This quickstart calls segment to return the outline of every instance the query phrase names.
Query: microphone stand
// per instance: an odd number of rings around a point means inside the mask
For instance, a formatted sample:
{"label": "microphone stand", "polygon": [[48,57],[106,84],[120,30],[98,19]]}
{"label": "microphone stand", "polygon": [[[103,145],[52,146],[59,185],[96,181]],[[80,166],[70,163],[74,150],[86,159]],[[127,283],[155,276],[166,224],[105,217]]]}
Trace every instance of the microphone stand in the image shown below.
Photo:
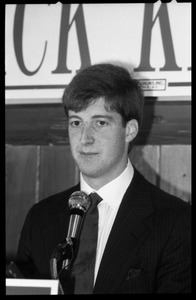
{"label": "microphone stand", "polygon": [[91,205],[91,200],[88,195],[81,191],[77,191],[72,193],[69,199],[70,217],[69,227],[68,230],[67,237],[62,243],[58,244],[53,253],[50,260],[50,271],[52,279],[59,279],[60,288],[62,293],[64,294],[62,286],[60,280],[62,279],[66,281],[71,275],[71,268],[75,258],[77,254],[78,247],[78,243],[81,229],[83,222],[83,218],[85,213]]}
{"label": "microphone stand", "polygon": [[59,281],[59,286],[61,294],[64,294],[63,289],[61,283],[61,279],[66,280],[69,278],[72,264],[74,259],[74,256],[76,248],[76,239],[69,237],[67,237],[62,243],[58,244],[53,253],[50,260],[50,269],[51,277],[54,279],[58,279]]}

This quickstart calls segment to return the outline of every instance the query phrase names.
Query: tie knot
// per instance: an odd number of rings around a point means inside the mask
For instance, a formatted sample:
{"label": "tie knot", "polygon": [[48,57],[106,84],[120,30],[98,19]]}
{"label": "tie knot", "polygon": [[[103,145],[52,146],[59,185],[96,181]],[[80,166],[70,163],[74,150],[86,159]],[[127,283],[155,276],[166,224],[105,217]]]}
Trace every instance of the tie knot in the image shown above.
{"label": "tie knot", "polygon": [[97,206],[102,200],[102,199],[96,192],[92,192],[89,196],[90,196],[92,202],[92,206]]}

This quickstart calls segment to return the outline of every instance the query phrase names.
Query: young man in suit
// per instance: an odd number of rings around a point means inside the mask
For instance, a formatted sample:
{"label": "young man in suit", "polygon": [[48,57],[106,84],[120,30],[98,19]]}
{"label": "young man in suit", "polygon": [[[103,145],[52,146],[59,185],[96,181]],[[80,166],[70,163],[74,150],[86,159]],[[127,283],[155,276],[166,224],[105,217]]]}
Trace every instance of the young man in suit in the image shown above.
{"label": "young man in suit", "polygon": [[103,200],[98,204],[99,218],[98,238],[94,276],[94,287],[92,293],[96,294],[141,293],[190,293],[190,206],[183,201],[164,192],[150,183],[138,172],[129,159],[129,145],[137,135],[141,124],[143,101],[143,95],[138,83],[124,68],[110,64],[98,64],[84,69],[75,76],[64,92],[63,101],[66,114],[68,118],[68,130],[72,155],[80,171],[80,183],[76,186],[39,202],[33,206],[27,216],[20,239],[18,251],[18,256],[24,276],[32,278],[50,278],[50,268],[49,264],[52,253],[56,246],[65,238],[69,222],[69,214],[68,201],[72,193],[79,190],[83,191],[88,195],[95,191]]}

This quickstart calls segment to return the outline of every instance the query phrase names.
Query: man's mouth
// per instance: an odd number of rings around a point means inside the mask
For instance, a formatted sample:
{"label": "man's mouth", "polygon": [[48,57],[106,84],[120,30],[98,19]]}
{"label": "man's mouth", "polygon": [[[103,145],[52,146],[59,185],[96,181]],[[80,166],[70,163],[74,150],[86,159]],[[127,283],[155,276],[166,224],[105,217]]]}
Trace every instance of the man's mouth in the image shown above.
{"label": "man's mouth", "polygon": [[90,152],[80,151],[80,153],[79,151],[80,155],[87,156],[93,156],[99,154],[96,152]]}

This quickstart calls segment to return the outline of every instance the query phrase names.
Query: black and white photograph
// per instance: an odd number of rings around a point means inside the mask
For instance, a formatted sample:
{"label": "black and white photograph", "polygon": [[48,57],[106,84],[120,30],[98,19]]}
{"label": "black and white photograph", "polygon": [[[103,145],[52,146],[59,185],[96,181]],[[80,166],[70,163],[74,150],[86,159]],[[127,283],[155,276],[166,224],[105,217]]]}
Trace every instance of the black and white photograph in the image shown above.
{"label": "black and white photograph", "polygon": [[154,294],[192,294],[192,259],[191,250],[192,240],[191,231],[192,225],[191,174],[192,170],[191,139],[192,62],[191,57],[192,2],[171,1],[117,3],[27,3],[5,4],[5,137],[6,237],[6,295],[23,295]]}

